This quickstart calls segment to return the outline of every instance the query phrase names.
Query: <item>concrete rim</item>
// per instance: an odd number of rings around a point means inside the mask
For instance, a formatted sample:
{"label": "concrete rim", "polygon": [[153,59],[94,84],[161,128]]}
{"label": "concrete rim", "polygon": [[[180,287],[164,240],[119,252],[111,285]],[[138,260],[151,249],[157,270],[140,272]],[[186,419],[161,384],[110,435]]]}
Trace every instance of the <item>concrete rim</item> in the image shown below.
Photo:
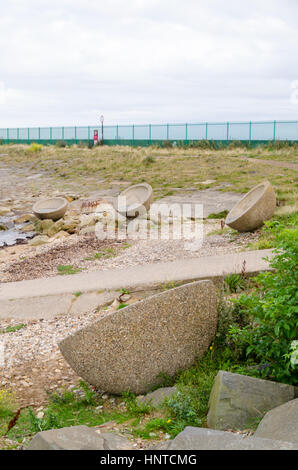
{"label": "concrete rim", "polygon": [[120,193],[119,197],[125,197],[128,193],[133,191],[134,189],[143,188],[145,189],[145,193],[141,200],[137,200],[124,208],[114,207],[119,213],[128,217],[134,217],[138,215],[138,210],[144,206],[148,211],[153,199],[153,190],[150,184],[143,182],[145,183],[140,183],[129,187]]}
{"label": "concrete rim", "polygon": [[[270,182],[266,181],[254,187],[245,195],[243,197],[234,207],[230,212],[227,217],[226,220],[226,225],[228,225],[232,224],[239,219],[249,212],[259,201],[264,195],[268,189],[272,186]],[[233,216],[233,214],[246,199],[247,199],[256,191],[263,186],[263,190],[260,196],[244,211],[239,215]]]}

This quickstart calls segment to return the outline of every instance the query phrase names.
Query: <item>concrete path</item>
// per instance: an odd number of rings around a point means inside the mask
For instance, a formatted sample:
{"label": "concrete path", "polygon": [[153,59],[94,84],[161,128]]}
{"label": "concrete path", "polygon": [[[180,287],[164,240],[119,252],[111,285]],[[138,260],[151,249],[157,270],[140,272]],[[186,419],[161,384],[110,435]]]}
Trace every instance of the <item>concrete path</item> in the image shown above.
{"label": "concrete path", "polygon": [[[263,258],[272,254],[271,250],[264,250],[225,255],[221,256],[186,259],[168,263],[158,263],[133,267],[121,270],[100,271],[88,273],[81,273],[70,276],[63,276],[9,283],[5,283],[0,286],[0,319],[7,318],[28,319],[52,318],[67,313],[80,313],[90,311],[111,301],[116,296],[119,289],[124,288],[128,289],[132,292],[139,290],[149,290],[167,283],[176,282],[186,282],[209,278],[213,279],[222,277],[232,273],[241,273],[243,262],[246,261],[246,273],[253,273],[269,269],[269,265]],[[81,296],[75,296],[79,291]]]}

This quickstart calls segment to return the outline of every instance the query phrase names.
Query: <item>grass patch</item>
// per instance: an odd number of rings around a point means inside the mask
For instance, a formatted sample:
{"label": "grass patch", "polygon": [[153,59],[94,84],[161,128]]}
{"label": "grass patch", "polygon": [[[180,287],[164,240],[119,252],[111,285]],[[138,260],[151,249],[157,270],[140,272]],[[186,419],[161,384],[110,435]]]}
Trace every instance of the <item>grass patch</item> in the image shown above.
{"label": "grass patch", "polygon": [[77,292],[76,291],[73,295],[78,298],[79,297],[84,294],[80,291]]}
{"label": "grass patch", "polygon": [[26,328],[26,325],[22,324],[19,324],[15,326],[9,326],[5,328],[0,330],[0,334],[13,333],[25,328]]}
{"label": "grass patch", "polygon": [[69,265],[59,265],[57,268],[59,275],[73,275],[78,273],[82,271],[82,269],[80,268],[74,268],[73,266]]}
{"label": "grass patch", "polygon": [[129,304],[121,303],[117,308],[117,310],[120,310],[129,306]]}
{"label": "grass patch", "polygon": [[227,216],[229,212],[230,211],[227,210],[223,211],[219,213],[211,213],[208,217],[208,219],[226,219]]}
{"label": "grass patch", "polygon": [[[103,250],[94,254],[93,256],[86,258],[87,261],[91,261],[105,259],[109,259],[114,257],[117,256],[117,251],[115,248],[111,247],[108,247]],[[125,250],[125,247],[124,248]]]}
{"label": "grass patch", "polygon": [[277,243],[277,239],[282,232],[287,229],[296,229],[298,225],[298,212],[297,210],[292,213],[279,216],[275,216],[269,221],[265,223],[264,227],[260,230],[260,234],[259,238],[257,242],[251,243],[247,246],[252,250],[259,250],[275,248]]}

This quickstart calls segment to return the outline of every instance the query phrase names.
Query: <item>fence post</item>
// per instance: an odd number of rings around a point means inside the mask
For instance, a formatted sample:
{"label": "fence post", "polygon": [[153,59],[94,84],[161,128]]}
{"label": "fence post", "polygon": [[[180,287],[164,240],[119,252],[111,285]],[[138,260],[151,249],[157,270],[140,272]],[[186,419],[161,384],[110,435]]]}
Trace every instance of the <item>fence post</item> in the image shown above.
{"label": "fence post", "polygon": [[229,141],[229,128],[230,124],[231,123],[227,122],[227,144]]}
{"label": "fence post", "polygon": [[206,135],[205,136],[207,141],[208,139],[208,122],[206,122]]}
{"label": "fence post", "polygon": [[132,128],[132,141],[134,146],[134,140],[135,136],[134,133],[135,135],[134,130],[135,127],[133,123]]}
{"label": "fence post", "polygon": [[276,121],[274,121],[273,137],[273,142],[275,142],[276,138]]}
{"label": "fence post", "polygon": [[249,127],[249,141],[251,144],[252,136],[252,123],[250,120]]}
{"label": "fence post", "polygon": [[40,137],[40,126],[38,129],[38,134],[39,138],[38,136],[39,142],[39,144],[41,140]]}
{"label": "fence post", "polygon": [[186,144],[188,141],[188,125],[186,122],[185,127],[186,135],[185,133],[186,140]]}
{"label": "fence post", "polygon": [[62,140],[64,140],[64,127],[62,127]]}
{"label": "fence post", "polygon": [[90,139],[90,126],[88,126],[88,142]]}
{"label": "fence post", "polygon": [[28,144],[30,144],[30,128],[28,128]]}
{"label": "fence post", "polygon": [[169,139],[169,124],[167,124],[167,142]]}
{"label": "fence post", "polygon": [[19,142],[19,128],[17,128],[17,139]]}
{"label": "fence post", "polygon": [[117,123],[116,128],[116,142],[118,146],[119,136],[119,127]]}
{"label": "fence post", "polygon": [[152,141],[151,140],[151,124],[149,124],[149,142],[150,146]]}
{"label": "fence post", "polygon": [[50,127],[50,144],[52,144],[52,127]]}
{"label": "fence post", "polygon": [[9,141],[9,128],[7,128],[7,141]]}
{"label": "fence post", "polygon": [[75,142],[77,145],[77,128],[75,125]]}

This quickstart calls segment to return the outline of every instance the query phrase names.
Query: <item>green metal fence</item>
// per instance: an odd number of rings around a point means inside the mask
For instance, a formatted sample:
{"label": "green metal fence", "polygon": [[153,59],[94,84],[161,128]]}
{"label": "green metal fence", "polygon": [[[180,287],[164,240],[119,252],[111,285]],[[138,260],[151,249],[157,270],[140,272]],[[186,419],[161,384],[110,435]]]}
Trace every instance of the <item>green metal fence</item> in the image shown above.
{"label": "green metal fence", "polygon": [[[264,143],[271,141],[285,141],[298,142],[298,121],[266,121],[262,122],[252,122],[200,123],[170,124],[124,125],[104,126],[104,143],[111,145],[143,145],[160,144],[167,141],[182,143],[187,143],[205,140],[223,143],[229,143],[234,141]],[[54,144],[62,140],[68,144],[93,141],[94,131],[98,132],[99,140],[101,140],[101,125],[96,126],[72,127],[6,128],[0,129],[0,140],[4,143],[29,143],[36,142],[44,144]]]}

